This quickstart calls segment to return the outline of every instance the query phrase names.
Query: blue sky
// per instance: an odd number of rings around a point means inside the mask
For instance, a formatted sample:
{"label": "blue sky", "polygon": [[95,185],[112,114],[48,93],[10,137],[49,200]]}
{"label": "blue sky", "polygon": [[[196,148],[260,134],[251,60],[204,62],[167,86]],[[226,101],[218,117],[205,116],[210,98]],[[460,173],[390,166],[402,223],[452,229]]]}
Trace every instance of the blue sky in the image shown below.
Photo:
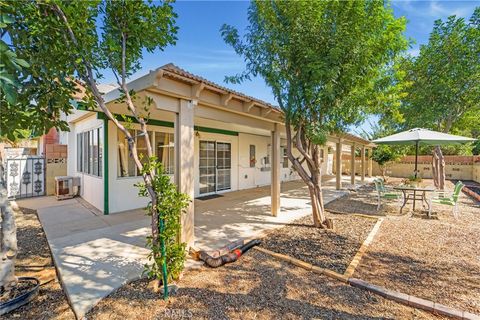
{"label": "blue sky", "polygon": [[[228,23],[243,31],[247,25],[247,10],[249,5],[249,1],[178,1],[173,6],[178,15],[177,24],[179,28],[177,45],[166,48],[164,52],[157,52],[145,55],[142,64],[142,70],[131,77],[134,78],[144,74],[150,70],[170,62],[195,74],[200,75],[210,80],[276,105],[270,90],[260,78],[238,85],[224,84],[224,77],[241,72],[244,67],[244,63],[222,39],[219,30],[223,23]],[[476,6],[480,6],[480,1],[393,1],[392,5],[395,16],[406,16],[408,21],[406,33],[407,37],[415,41],[409,51],[413,55],[418,54],[419,45],[427,43],[429,34],[436,19],[444,19],[450,15],[455,15],[469,18]],[[106,75],[104,82],[115,82],[112,77]]]}

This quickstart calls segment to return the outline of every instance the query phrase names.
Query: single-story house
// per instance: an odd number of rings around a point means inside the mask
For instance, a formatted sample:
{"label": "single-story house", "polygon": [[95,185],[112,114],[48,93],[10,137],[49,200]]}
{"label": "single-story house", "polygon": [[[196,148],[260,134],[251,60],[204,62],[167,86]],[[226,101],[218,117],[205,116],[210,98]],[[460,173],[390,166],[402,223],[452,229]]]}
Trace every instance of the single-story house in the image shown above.
{"label": "single-story house", "polygon": [[[280,182],[299,179],[286,157],[286,138],[282,112],[268,103],[224,87],[181,69],[172,64],[167,64],[129,83],[129,88],[135,90],[139,107],[147,96],[152,102],[148,124],[151,142],[155,153],[182,192],[186,193],[192,198],[267,185],[272,185],[272,215],[279,213]],[[137,196],[138,191],[134,184],[142,179],[130,156],[124,134],[100,110],[92,111],[76,110],[65,118],[71,131],[62,133],[61,141],[68,146],[68,175],[81,177],[81,197],[102,212],[108,214],[144,207],[149,200]],[[372,147],[369,141],[350,134],[328,136],[328,143],[322,151],[323,164],[322,173],[331,174],[336,167],[337,188],[341,188],[341,151],[347,147],[346,151],[362,150],[362,179],[366,173],[365,150]],[[117,116],[129,114],[125,105],[116,102],[120,92],[116,88],[106,93],[104,97],[110,110]],[[189,244],[193,243],[194,206],[193,201],[183,220],[182,238]],[[131,131],[136,138],[139,153],[143,153],[144,141],[136,132],[139,124],[131,122]],[[128,118],[118,118],[130,122]],[[336,150],[335,161],[333,150]]]}

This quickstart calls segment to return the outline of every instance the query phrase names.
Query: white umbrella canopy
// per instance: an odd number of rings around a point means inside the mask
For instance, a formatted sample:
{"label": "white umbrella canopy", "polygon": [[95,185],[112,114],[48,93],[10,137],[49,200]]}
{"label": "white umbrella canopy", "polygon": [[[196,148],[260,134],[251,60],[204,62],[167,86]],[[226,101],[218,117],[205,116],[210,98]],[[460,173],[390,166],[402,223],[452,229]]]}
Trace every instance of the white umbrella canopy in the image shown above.
{"label": "white umbrella canopy", "polygon": [[476,139],[433,131],[421,128],[416,128],[371,141],[376,144],[397,145],[416,145],[415,154],[415,170],[414,174],[417,178],[418,169],[417,171],[418,163],[418,151],[419,145],[446,145],[459,144],[476,141]]}
{"label": "white umbrella canopy", "polygon": [[459,144],[476,141],[476,139],[461,136],[453,135],[421,128],[415,128],[409,130],[378,139],[371,141],[377,144],[400,145],[410,145],[414,144],[425,145],[440,145]]}

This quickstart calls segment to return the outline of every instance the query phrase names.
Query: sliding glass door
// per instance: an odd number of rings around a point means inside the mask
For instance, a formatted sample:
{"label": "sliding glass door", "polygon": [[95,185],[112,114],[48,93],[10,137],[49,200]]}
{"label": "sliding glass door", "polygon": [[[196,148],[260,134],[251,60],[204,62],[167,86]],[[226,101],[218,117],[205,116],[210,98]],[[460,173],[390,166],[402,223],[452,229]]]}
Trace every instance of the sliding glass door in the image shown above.
{"label": "sliding glass door", "polygon": [[217,150],[216,154],[217,164],[217,191],[229,190],[231,187],[231,143],[223,143],[217,142]]}
{"label": "sliding glass door", "polygon": [[229,143],[210,141],[200,141],[199,174],[200,194],[204,194],[215,193],[219,191],[228,190],[231,188],[231,144]]}

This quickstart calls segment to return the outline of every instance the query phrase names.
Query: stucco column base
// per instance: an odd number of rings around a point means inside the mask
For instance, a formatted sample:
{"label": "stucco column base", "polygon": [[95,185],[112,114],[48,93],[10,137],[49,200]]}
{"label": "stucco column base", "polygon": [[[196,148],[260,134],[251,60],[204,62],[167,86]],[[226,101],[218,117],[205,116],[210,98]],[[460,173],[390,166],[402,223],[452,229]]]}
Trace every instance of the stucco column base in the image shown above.
{"label": "stucco column base", "polygon": [[341,139],[340,141],[336,143],[336,153],[335,158],[336,178],[336,189],[339,190],[342,188],[342,184],[341,180],[342,174],[342,144]]}
{"label": "stucco column base", "polygon": [[176,158],[175,179],[180,192],[187,194],[190,198],[191,202],[189,206],[181,217],[182,228],[181,237],[181,241],[186,243],[188,248],[194,246],[194,158],[194,107],[191,101],[184,100],[180,100],[180,107],[175,119],[175,154]]}
{"label": "stucco column base", "polygon": [[275,124],[274,132],[273,130],[272,135],[272,159],[271,182],[271,211],[273,216],[278,216],[280,209],[280,134],[278,124]]}
{"label": "stucco column base", "polygon": [[351,155],[350,162],[351,180],[351,184],[354,185],[355,185],[355,146],[354,143],[351,147]]}

